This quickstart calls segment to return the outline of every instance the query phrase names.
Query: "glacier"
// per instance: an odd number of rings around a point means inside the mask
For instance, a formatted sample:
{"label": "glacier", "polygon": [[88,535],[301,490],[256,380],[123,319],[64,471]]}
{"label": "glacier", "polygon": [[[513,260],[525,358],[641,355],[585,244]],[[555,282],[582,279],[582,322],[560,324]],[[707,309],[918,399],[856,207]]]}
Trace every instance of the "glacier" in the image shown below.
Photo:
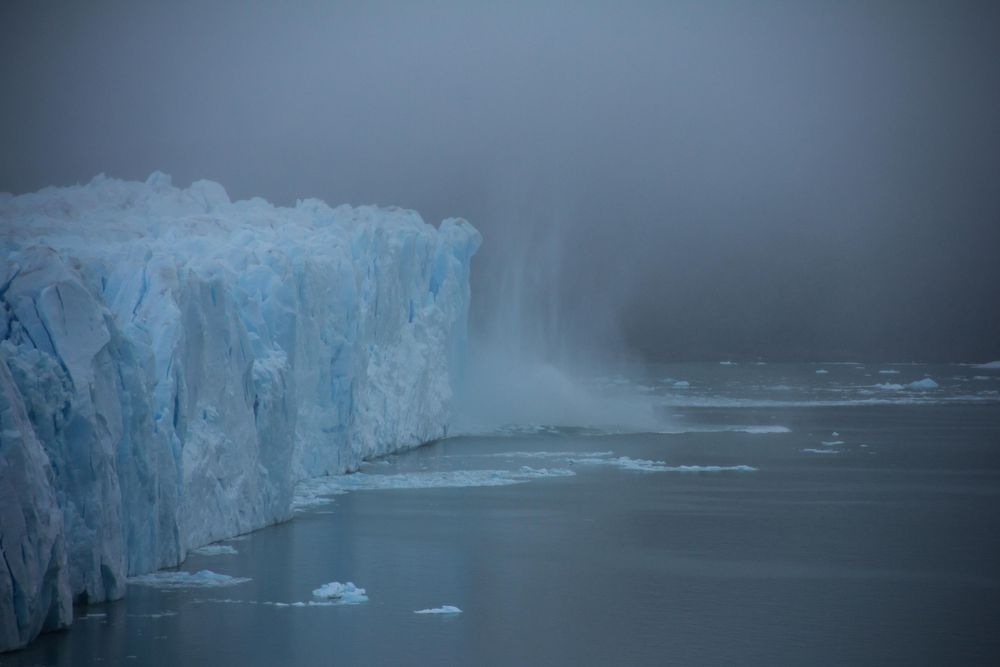
{"label": "glacier", "polygon": [[158,171],[141,183],[99,176],[87,184],[16,196],[0,194],[0,601],[0,651],[21,647],[41,632],[71,624],[74,604],[120,598],[128,578],[180,563],[189,550],[292,517],[294,485],[304,479],[356,470],[363,460],[446,436],[466,349],[470,263],[482,237],[467,221],[447,218],[435,229],[412,211],[394,208],[330,206],[316,199],[301,200],[293,207],[276,207],[260,198],[232,202],[221,184],[203,180],[181,189]]}

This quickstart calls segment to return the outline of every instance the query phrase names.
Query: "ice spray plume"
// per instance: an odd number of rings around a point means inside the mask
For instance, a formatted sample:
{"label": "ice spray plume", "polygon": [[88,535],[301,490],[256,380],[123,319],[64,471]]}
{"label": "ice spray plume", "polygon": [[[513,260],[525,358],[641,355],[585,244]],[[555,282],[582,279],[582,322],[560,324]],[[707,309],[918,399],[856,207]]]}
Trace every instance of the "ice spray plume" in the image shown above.
{"label": "ice spray plume", "polygon": [[562,309],[560,264],[565,236],[554,215],[543,225],[515,225],[522,232],[518,238],[485,239],[480,264],[476,269],[469,357],[466,376],[457,400],[456,425],[459,432],[484,432],[510,425],[526,426],[587,427],[620,431],[659,431],[667,425],[650,397],[639,393],[633,384],[602,385],[594,379],[608,375],[607,353],[612,345],[604,336],[602,355],[594,352],[597,345],[593,328],[568,325]]}

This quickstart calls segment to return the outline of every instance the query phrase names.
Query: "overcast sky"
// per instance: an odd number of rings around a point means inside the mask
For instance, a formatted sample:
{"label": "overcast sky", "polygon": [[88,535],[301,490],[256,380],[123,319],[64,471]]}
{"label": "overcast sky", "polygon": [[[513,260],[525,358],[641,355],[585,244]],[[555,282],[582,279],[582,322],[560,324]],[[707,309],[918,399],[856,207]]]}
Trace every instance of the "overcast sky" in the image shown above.
{"label": "overcast sky", "polygon": [[19,194],[50,184],[86,182],[97,173],[137,180],[160,168],[182,186],[200,178],[218,180],[235,199],[258,195],[284,205],[311,195],[335,203],[393,204],[417,209],[432,223],[449,216],[467,217],[486,237],[474,274],[475,325],[485,330],[500,312],[539,334],[551,349],[577,344],[665,359],[753,358],[987,360],[1000,355],[1000,2],[861,2],[369,2],[5,2],[0,5],[0,188]]}

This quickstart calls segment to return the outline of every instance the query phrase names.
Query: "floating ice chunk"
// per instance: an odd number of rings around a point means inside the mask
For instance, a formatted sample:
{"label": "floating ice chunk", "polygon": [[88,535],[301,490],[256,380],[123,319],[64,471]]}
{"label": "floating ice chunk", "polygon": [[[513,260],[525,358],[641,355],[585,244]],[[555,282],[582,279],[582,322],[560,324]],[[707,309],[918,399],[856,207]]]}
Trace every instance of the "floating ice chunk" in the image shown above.
{"label": "floating ice chunk", "polygon": [[824,369],[818,369],[814,372],[817,374],[828,374],[828,370]]}
{"label": "floating ice chunk", "polygon": [[760,426],[741,426],[733,427],[726,430],[737,432],[741,432],[749,434],[768,434],[789,433],[792,431],[788,427],[777,425],[764,425]]}
{"label": "floating ice chunk", "polygon": [[822,441],[821,443],[822,445],[830,447],[845,444],[845,442],[841,440],[838,440],[834,441]]}
{"label": "floating ice chunk", "polygon": [[692,472],[696,473],[701,472],[755,472],[758,468],[747,465],[724,466],[712,465],[681,465],[679,466],[667,466],[662,468],[661,471],[687,473]]}
{"label": "floating ice chunk", "polygon": [[462,610],[455,606],[449,605],[443,605],[443,606],[436,608],[418,610],[418,611],[413,612],[417,614],[458,614],[462,613]]}
{"label": "floating ice chunk", "polygon": [[806,448],[799,450],[806,453],[825,454],[835,454],[840,453],[840,450],[830,449]]}
{"label": "floating ice chunk", "polygon": [[129,584],[147,586],[167,590],[189,588],[205,588],[231,586],[248,582],[252,579],[219,574],[209,570],[202,570],[194,573],[183,571],[160,571],[136,576],[128,579]]}
{"label": "floating ice chunk", "polygon": [[676,429],[672,429],[657,431],[657,433],[666,434],[699,433],[738,432],[753,434],[763,434],[788,433],[792,431],[787,427],[778,425],[732,425],[730,426],[712,426],[708,427],[698,426]]}
{"label": "floating ice chunk", "polygon": [[982,381],[988,380],[992,379],[988,376],[987,376],[978,375],[973,377],[973,380]]}
{"label": "floating ice chunk", "polygon": [[732,366],[736,365],[736,363],[732,361],[725,361],[721,361],[720,360],[719,365],[726,366]]}
{"label": "floating ice chunk", "polygon": [[312,591],[312,595],[316,598],[327,601],[335,601],[341,604],[356,604],[369,601],[365,589],[357,587],[353,582],[348,582],[344,584],[334,581],[323,585],[319,588]]}
{"label": "floating ice chunk", "polygon": [[899,391],[903,389],[903,385],[894,383],[882,383],[873,385],[873,387],[879,389],[887,391]]}
{"label": "floating ice chunk", "polygon": [[519,479],[535,479],[549,477],[562,477],[576,475],[571,470],[551,468],[541,468],[537,469],[526,466],[522,466],[516,474]]}
{"label": "floating ice chunk", "polygon": [[834,431],[831,435],[835,437],[839,436],[839,432]]}
{"label": "floating ice chunk", "polygon": [[925,377],[924,379],[912,382],[907,385],[910,389],[917,390],[929,390],[939,388],[939,384],[929,377]]}
{"label": "floating ice chunk", "polygon": [[673,388],[680,389],[689,388],[690,384],[688,381],[680,380],[673,383],[672,386]]}
{"label": "floating ice chunk", "polygon": [[643,472],[715,472],[734,471],[745,472],[753,471],[757,469],[748,465],[726,466],[704,465],[691,465],[669,466],[664,461],[657,461],[638,459],[623,456],[615,458],[593,458],[573,459],[572,463],[588,465],[607,465],[617,467],[624,470]]}
{"label": "floating ice chunk", "polygon": [[613,451],[593,452],[546,451],[515,451],[513,452],[505,452],[477,455],[482,457],[503,458],[530,458],[553,459],[569,459],[575,457],[583,457],[592,458],[613,456]]}
{"label": "floating ice chunk", "polygon": [[230,555],[235,555],[239,553],[233,546],[213,544],[197,548],[192,550],[190,553],[205,556]]}
{"label": "floating ice chunk", "polygon": [[974,365],[973,368],[986,369],[1000,369],[1000,360],[997,360],[982,364]]}
{"label": "floating ice chunk", "polygon": [[307,480],[299,484],[296,491],[297,505],[309,502],[319,496],[345,493],[353,491],[413,489],[477,487],[512,485],[540,478],[574,476],[574,471],[555,468],[531,468],[526,466],[517,471],[505,470],[468,470],[434,471],[393,474],[372,474],[359,472],[346,475],[331,476]]}
{"label": "floating ice chunk", "polygon": [[884,375],[895,375],[899,374],[900,371],[891,369],[886,369],[882,370],[879,370],[878,373]]}

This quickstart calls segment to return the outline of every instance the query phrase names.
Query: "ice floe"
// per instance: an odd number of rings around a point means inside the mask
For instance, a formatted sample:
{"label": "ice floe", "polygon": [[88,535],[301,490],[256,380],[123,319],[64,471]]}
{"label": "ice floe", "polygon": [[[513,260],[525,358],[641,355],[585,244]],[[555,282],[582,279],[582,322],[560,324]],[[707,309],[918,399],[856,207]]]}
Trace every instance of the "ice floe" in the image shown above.
{"label": "ice floe", "polygon": [[682,465],[672,466],[663,461],[636,459],[624,456],[613,458],[584,458],[570,459],[570,463],[586,465],[604,465],[617,467],[623,470],[643,472],[723,472],[730,471],[745,472],[756,471],[756,468],[745,465],[728,466],[706,465]]}
{"label": "ice floe", "polygon": [[514,451],[512,452],[502,452],[486,454],[472,455],[470,456],[477,456],[495,458],[521,458],[544,459],[568,459],[576,457],[584,457],[588,458],[599,457],[609,457],[614,455],[613,451],[591,452],[549,451]]}
{"label": "ice floe", "polygon": [[416,614],[444,614],[448,615],[453,614],[458,614],[463,613],[461,609],[455,606],[449,605],[444,605],[437,608],[424,609],[415,611]]}
{"label": "ice floe", "polygon": [[303,509],[322,504],[324,496],[336,495],[354,491],[449,488],[502,486],[522,483],[527,481],[555,477],[567,477],[575,474],[572,470],[553,468],[535,468],[523,466],[517,470],[451,470],[389,474],[372,474],[360,472],[350,474],[309,479],[299,484],[296,489],[295,507]]}
{"label": "ice floe", "polygon": [[203,570],[192,573],[185,571],[161,571],[130,577],[127,583],[162,589],[206,588],[232,586],[252,581],[248,578],[236,577],[223,574],[219,574],[209,570]]}
{"label": "ice floe", "polygon": [[903,385],[896,383],[880,383],[872,386],[875,388],[887,391],[900,391],[904,389]]}

